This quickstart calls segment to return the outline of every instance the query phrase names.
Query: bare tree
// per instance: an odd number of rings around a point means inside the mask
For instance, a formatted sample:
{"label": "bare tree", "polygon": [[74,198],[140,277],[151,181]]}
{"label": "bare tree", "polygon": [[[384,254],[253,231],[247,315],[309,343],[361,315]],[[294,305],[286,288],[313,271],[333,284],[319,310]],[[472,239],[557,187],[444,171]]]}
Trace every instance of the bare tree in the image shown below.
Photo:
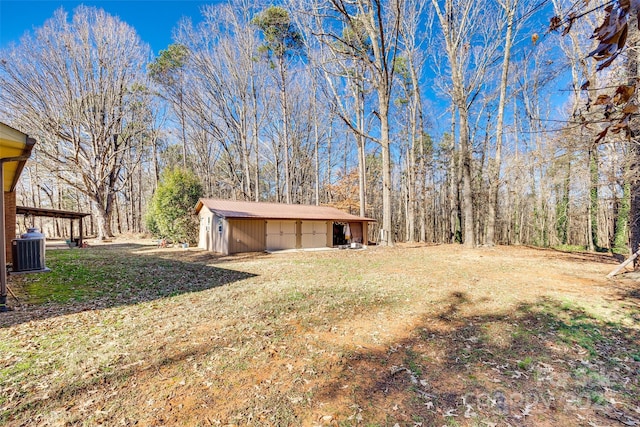
{"label": "bare tree", "polygon": [[409,141],[407,165],[408,194],[407,207],[407,241],[413,241],[417,231],[416,220],[416,215],[419,215],[420,231],[420,240],[425,241],[425,218],[426,188],[424,184],[427,172],[425,163],[426,157],[424,130],[425,125],[424,121],[421,90],[422,72],[425,60],[423,41],[427,32],[422,29],[427,0],[408,0],[403,4],[404,8],[401,29],[402,61],[399,65],[402,70],[400,81],[405,89],[406,104],[408,111]]}
{"label": "bare tree", "polygon": [[[176,32],[177,41],[189,49],[189,59],[186,84],[188,93],[187,107],[188,123],[198,160],[195,164],[201,178],[207,188],[214,170],[223,174],[226,186],[230,187],[229,197],[260,200],[260,158],[259,137],[263,118],[261,97],[267,84],[264,75],[268,74],[265,64],[255,60],[259,46],[258,31],[251,23],[255,10],[249,2],[240,2],[234,5],[210,5],[203,9],[203,22],[194,27],[190,21],[182,21]],[[210,187],[206,193],[213,193]]]}
{"label": "bare tree", "polygon": [[[596,12],[571,26],[574,30],[567,34],[568,38],[560,37],[560,45],[570,66],[572,81],[572,105],[569,120],[584,123],[601,120],[601,113],[590,107],[591,100],[596,98],[599,84],[595,62],[587,60],[587,56],[593,48],[593,41],[586,37],[591,32],[600,13]],[[572,140],[572,149],[582,151],[587,154],[587,163],[589,167],[589,199],[587,203],[587,221],[586,225],[587,249],[593,250],[599,247],[598,236],[598,196],[599,176],[598,145],[593,142],[597,136],[593,129],[588,126],[581,126],[580,135]],[[564,7],[573,7],[566,2],[555,0],[554,7],[557,13],[561,14]]]}
{"label": "bare tree", "polygon": [[[563,35],[568,34],[577,20],[604,7],[604,16],[599,26],[595,28],[592,36],[599,44],[588,55],[598,62],[597,70],[600,71],[612,65],[620,54],[627,49],[626,73],[627,83],[618,86],[613,95],[600,94],[595,104],[604,106],[606,124],[594,142],[595,145],[602,140],[610,133],[618,134],[624,131],[630,144],[629,157],[631,175],[626,185],[630,186],[630,213],[629,224],[631,252],[639,251],[640,245],[640,179],[638,179],[640,166],[639,131],[640,127],[638,97],[638,51],[640,47],[640,32],[638,28],[638,15],[640,11],[640,1],[614,0],[597,5],[591,9],[578,13],[573,11],[565,16],[554,16],[551,20],[550,29],[555,30],[564,27]],[[635,269],[640,268],[640,262],[635,258]]]}
{"label": "bare tree", "polygon": [[277,69],[278,77],[277,82],[280,94],[280,100],[282,112],[282,129],[284,152],[285,186],[285,203],[291,203],[291,189],[289,153],[290,149],[289,132],[289,113],[287,99],[287,91],[289,64],[291,59],[302,53],[302,36],[293,24],[288,11],[280,7],[270,6],[254,18],[253,23],[264,33],[264,43],[261,49],[270,57],[275,59],[274,68]]}
{"label": "bare tree", "polygon": [[185,79],[184,72],[188,59],[189,51],[183,44],[171,44],[166,50],[161,50],[159,55],[153,62],[148,65],[148,70],[150,77],[164,89],[162,95],[171,105],[178,118],[181,129],[183,168],[187,168],[188,151],[187,146],[185,102]]}
{"label": "bare tree", "polygon": [[131,146],[141,142],[140,134],[148,128],[148,123],[139,121],[132,112],[137,102],[145,102],[145,97],[134,96],[145,84],[144,65],[148,56],[148,48],[142,44],[134,30],[119,20],[98,9],[81,6],[76,9],[70,23],[64,10],[60,10],[32,35],[25,36],[20,44],[3,51],[0,63],[1,100],[13,116],[8,118],[39,138],[40,152],[52,162],[54,172],[67,184],[88,195],[96,208],[99,238],[112,236],[111,219],[115,194],[127,182],[128,176],[123,173],[122,167],[124,159]]}
{"label": "bare tree", "polygon": [[[390,103],[392,95],[396,60],[399,48],[400,24],[402,17],[402,1],[358,0],[351,2],[340,0],[331,0],[324,2],[304,2],[304,9],[311,9],[311,13],[318,17],[316,27],[311,32],[336,55],[344,55],[355,59],[366,68],[371,84],[377,96],[377,109],[372,111],[378,119],[380,124],[377,138],[370,133],[362,135],[361,127],[351,121],[346,114],[339,114],[344,122],[355,132],[380,144],[382,161],[382,196],[383,218],[380,241],[382,245],[392,246],[394,242],[392,227],[392,194],[390,139]],[[332,92],[337,93],[334,87]]]}
{"label": "bare tree", "polygon": [[[450,95],[458,115],[458,124],[460,147],[460,163],[462,179],[462,208],[464,224],[464,234],[463,239],[465,247],[474,247],[476,243],[474,221],[474,208],[472,188],[472,159],[470,129],[470,109],[482,87],[488,68],[494,60],[497,47],[496,38],[487,32],[492,30],[493,26],[490,20],[496,17],[491,15],[488,2],[472,0],[432,0],[443,35],[445,49],[449,65],[451,82]],[[481,35],[484,43],[475,50],[472,46],[473,38]]]}
{"label": "bare tree", "polygon": [[[360,216],[366,216],[368,204],[367,195],[366,159],[367,141],[367,118],[372,112],[367,108],[371,87],[367,64],[362,58],[363,52],[372,53],[371,46],[362,28],[353,29],[348,27],[342,28],[342,37],[350,43],[346,44],[319,36],[323,31],[323,17],[317,11],[320,7],[319,3],[310,8],[305,2],[290,1],[292,8],[302,6],[303,11],[294,15],[302,31],[306,32],[305,40],[309,61],[320,79],[316,81],[318,89],[329,103],[328,112],[331,120],[337,118],[342,121],[353,134],[356,147],[356,154],[358,165],[358,184]],[[326,152],[331,153],[331,139],[333,127],[330,125]],[[331,166],[327,165],[327,183],[330,183]],[[310,14],[306,9],[313,9]],[[332,159],[328,159],[329,165]],[[353,32],[358,30],[359,34]],[[328,195],[332,194],[330,189]]]}
{"label": "bare tree", "polygon": [[509,70],[511,58],[511,51],[514,39],[514,21],[517,8],[520,0],[503,0],[498,2],[504,11],[504,19],[505,28],[504,43],[502,55],[503,58],[499,90],[499,99],[496,128],[495,147],[495,155],[493,161],[490,161],[489,176],[490,189],[489,193],[488,214],[487,234],[485,243],[490,246],[495,245],[496,223],[498,212],[498,197],[500,182],[500,174],[501,168],[504,125],[504,115],[507,98],[507,88],[509,76]]}

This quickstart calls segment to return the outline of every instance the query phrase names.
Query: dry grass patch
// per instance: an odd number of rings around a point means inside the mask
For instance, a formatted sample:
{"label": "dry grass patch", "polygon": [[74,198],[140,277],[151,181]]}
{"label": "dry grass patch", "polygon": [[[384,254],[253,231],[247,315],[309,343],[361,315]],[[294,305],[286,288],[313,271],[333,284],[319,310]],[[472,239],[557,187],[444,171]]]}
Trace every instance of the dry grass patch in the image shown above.
{"label": "dry grass patch", "polygon": [[0,410],[7,425],[296,425],[408,425],[632,425],[640,419],[640,349],[638,284],[624,279],[609,282],[603,278],[615,262],[606,256],[573,254],[522,248],[464,250],[457,246],[378,248],[368,250],[218,257],[199,251],[159,250],[139,245],[112,245],[82,251],[48,252],[48,263],[55,273],[47,278],[28,276],[11,285],[26,299],[33,288],[63,288],[69,265],[87,265],[91,280],[73,282],[78,292],[61,304],[53,298],[1,316],[0,339]]}

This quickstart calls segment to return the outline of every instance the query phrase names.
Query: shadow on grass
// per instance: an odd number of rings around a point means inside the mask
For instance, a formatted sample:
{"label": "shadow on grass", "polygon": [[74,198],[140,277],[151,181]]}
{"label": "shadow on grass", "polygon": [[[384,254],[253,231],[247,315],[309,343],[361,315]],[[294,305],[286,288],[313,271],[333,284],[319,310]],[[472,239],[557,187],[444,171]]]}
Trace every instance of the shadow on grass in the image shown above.
{"label": "shadow on grass", "polygon": [[638,288],[635,289],[631,289],[623,296],[628,299],[632,299],[639,303],[640,303],[640,285]]}
{"label": "shadow on grass", "polygon": [[463,317],[459,314],[464,306],[472,304],[464,293],[454,293],[442,303],[444,310],[435,316],[425,317],[404,339],[391,344],[386,351],[363,350],[351,352],[343,359],[336,379],[320,387],[315,399],[330,407],[334,404],[354,408],[353,412],[341,414],[338,419],[357,419],[378,425],[588,425],[605,425],[615,421],[628,425],[638,425],[640,417],[633,408],[640,408],[640,335],[637,330],[596,320],[580,310],[552,300],[542,300],[536,304],[523,304],[507,314]]}
{"label": "shadow on grass", "polygon": [[78,251],[95,250],[134,250],[144,248],[156,248],[152,246],[136,243],[129,242],[127,243],[105,243],[91,244],[86,248],[70,247],[63,243],[55,243],[51,244],[47,241],[46,246],[47,251],[51,250],[55,251],[60,250]]}
{"label": "shadow on grass", "polygon": [[[139,364],[135,363],[113,370],[102,372],[98,372],[63,386],[52,387],[44,399],[34,395],[25,395],[22,401],[14,405],[5,405],[0,414],[0,425],[52,425],[41,419],[49,413],[51,407],[65,407],[66,412],[64,425],[110,425],[123,424],[114,419],[121,407],[115,409],[116,414],[110,415],[106,418],[92,414],[88,421],[86,413],[78,409],[78,399],[86,401],[88,389],[95,393],[107,383],[112,390],[111,397],[114,389],[124,395],[131,392],[130,379],[144,374],[155,376],[160,369],[174,365],[178,365],[194,358],[199,358],[208,353],[211,347],[209,343],[187,346],[175,352],[169,357],[162,358],[143,368]],[[175,419],[168,423],[164,422],[147,424],[143,422],[139,425],[184,425],[184,420]],[[93,398],[105,398],[103,392],[99,394],[94,394]],[[138,425],[138,421],[129,421],[124,425]],[[57,422],[53,425],[62,425]],[[135,407],[134,402],[129,403]]]}
{"label": "shadow on grass", "polygon": [[619,255],[608,252],[595,252],[562,250],[557,248],[545,248],[525,245],[525,247],[539,251],[542,253],[554,253],[554,257],[565,260],[575,262],[580,262],[612,264],[617,264],[625,259]]}
{"label": "shadow on grass", "polygon": [[[299,359],[308,369],[293,369],[293,376],[278,371],[277,356],[268,356],[274,366],[260,368],[278,373],[278,382],[283,388],[269,389],[267,383],[254,381],[256,372],[231,369],[207,376],[213,386],[204,391],[194,386],[182,391],[172,387],[170,393],[185,393],[199,409],[189,414],[189,421],[214,416],[226,422],[242,420],[234,417],[267,410],[272,418],[262,424],[258,421],[251,425],[312,425],[319,417],[310,414],[331,414],[331,425],[427,426],[532,425],[634,425],[638,418],[633,408],[640,407],[640,336],[638,330],[597,320],[578,308],[547,298],[534,304],[522,304],[501,314],[465,315],[476,301],[464,292],[453,292],[440,302],[441,310],[423,317],[400,339],[373,350],[364,348],[343,352],[339,359],[321,356],[315,364]],[[47,400],[32,399],[6,413],[5,419],[47,412],[51,408],[73,408],[70,416],[82,420],[82,403],[93,386],[138,398],[150,396],[130,391],[131,378],[144,385],[146,376],[155,378],[166,366],[167,385],[175,372],[193,377],[196,384],[201,377],[186,368],[211,360],[219,346],[209,342],[186,342],[180,349],[146,361],[144,367],[132,364],[51,391]],[[185,414],[177,410],[172,413],[158,413],[165,418],[140,425],[186,425]],[[286,322],[273,322],[272,336],[287,330]],[[126,414],[115,412],[103,423],[116,425],[117,417]],[[234,383],[241,375],[251,376],[251,381]],[[138,415],[155,416],[144,407]],[[258,384],[261,391],[257,398],[252,393]],[[308,400],[291,401],[296,396],[307,396]],[[281,409],[282,415],[274,415],[275,409]],[[223,358],[220,362],[226,365],[231,362]],[[244,336],[245,340],[260,340]]]}
{"label": "shadow on grass", "polygon": [[218,267],[210,264],[225,262],[212,254],[178,250],[149,250],[149,246],[134,244],[114,244],[92,247],[88,249],[52,250],[47,252],[47,266],[52,271],[48,273],[10,276],[9,287],[18,298],[8,297],[8,305],[14,310],[6,313],[0,313],[0,327],[6,327],[20,323],[88,310],[108,308],[139,303],[191,292],[196,292],[226,285],[256,276],[250,273]]}

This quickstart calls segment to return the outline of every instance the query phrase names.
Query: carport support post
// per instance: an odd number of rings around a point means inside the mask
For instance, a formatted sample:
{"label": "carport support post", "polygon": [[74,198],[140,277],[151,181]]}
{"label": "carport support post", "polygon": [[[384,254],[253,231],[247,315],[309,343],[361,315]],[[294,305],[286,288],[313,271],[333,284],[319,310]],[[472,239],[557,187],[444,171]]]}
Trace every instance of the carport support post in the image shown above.
{"label": "carport support post", "polygon": [[7,279],[6,256],[6,236],[5,217],[4,194],[4,162],[0,161],[0,190],[2,194],[0,197],[0,228],[1,234],[0,243],[2,247],[0,254],[0,312],[7,312],[7,307],[6,303],[7,297]]}

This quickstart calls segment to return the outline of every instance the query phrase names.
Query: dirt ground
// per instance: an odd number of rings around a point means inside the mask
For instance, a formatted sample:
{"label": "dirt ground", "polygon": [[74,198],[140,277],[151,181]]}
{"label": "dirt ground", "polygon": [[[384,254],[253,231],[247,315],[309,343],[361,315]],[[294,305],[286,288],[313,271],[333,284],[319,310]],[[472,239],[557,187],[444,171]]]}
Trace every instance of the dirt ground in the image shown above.
{"label": "dirt ground", "polygon": [[[97,297],[87,300],[20,307],[0,317],[0,421],[8,425],[129,425],[152,426],[238,425],[271,426],[640,426],[640,281],[632,275],[604,278],[619,262],[608,255],[512,247],[465,249],[455,245],[400,245],[395,248],[217,256],[194,249],[158,249],[153,246],[122,243],[91,248],[98,285],[118,290],[120,298]],[[127,285],[137,280],[145,285],[145,292],[129,292]],[[28,293],[28,282],[12,284],[22,296]],[[121,269],[120,277],[109,275],[109,267]],[[129,265],[135,259],[146,263]]]}

